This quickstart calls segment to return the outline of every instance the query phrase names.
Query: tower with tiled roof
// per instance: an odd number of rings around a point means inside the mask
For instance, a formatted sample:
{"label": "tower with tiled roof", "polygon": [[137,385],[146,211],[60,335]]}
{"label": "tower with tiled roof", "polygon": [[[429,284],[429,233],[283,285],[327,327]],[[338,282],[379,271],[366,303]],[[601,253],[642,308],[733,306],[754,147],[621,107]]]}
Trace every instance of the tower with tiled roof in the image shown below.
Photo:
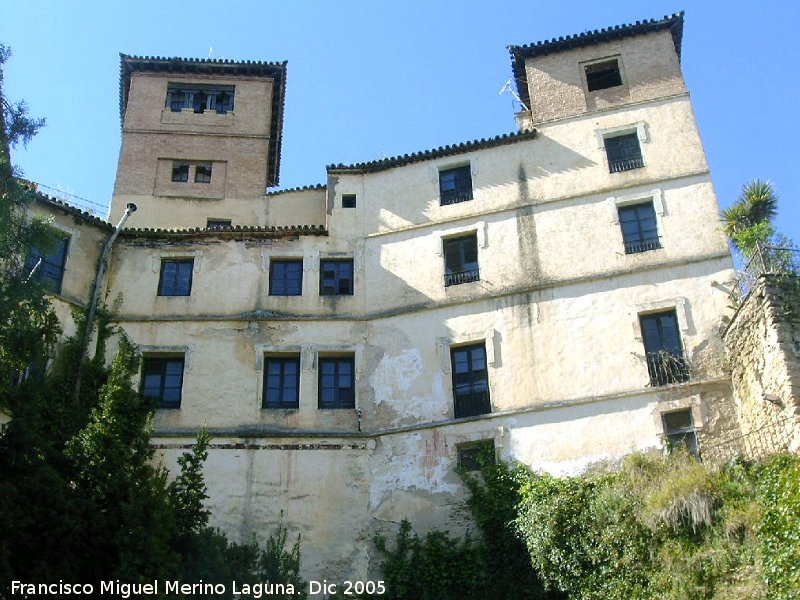
{"label": "tower with tiled roof", "polygon": [[110,217],[113,222],[131,201],[140,208],[130,225],[141,227],[206,227],[208,223],[234,223],[247,226],[261,226],[255,206],[267,188],[278,184],[279,172],[286,63],[127,56],[121,56],[120,99],[122,142]]}

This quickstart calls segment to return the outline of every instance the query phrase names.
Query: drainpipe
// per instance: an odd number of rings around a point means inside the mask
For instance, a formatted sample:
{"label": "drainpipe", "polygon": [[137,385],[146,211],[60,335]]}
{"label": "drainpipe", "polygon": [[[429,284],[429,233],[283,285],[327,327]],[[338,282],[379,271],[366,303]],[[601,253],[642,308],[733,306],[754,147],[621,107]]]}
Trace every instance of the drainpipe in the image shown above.
{"label": "drainpipe", "polygon": [[124,212],[120,220],[107,241],[103,249],[100,259],[89,309],[86,319],[82,343],[81,346],[80,361],[77,374],[74,394],[77,400],[80,392],[82,373],[88,353],[88,348],[98,303],[106,272],[106,265],[111,249],[123,226],[131,214],[137,210],[137,206],[133,203],[128,203]]}

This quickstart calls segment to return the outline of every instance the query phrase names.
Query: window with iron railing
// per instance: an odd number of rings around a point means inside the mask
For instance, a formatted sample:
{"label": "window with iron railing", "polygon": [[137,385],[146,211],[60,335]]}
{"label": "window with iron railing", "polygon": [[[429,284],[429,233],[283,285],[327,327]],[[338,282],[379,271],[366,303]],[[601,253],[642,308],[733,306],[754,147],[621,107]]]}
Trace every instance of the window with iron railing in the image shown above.
{"label": "window with iron railing", "polygon": [[440,198],[440,204],[441,206],[472,200],[473,196],[471,169],[470,165],[458,167],[439,171]]}
{"label": "window with iron railing", "polygon": [[644,167],[645,166],[639,142],[638,135],[635,133],[628,134],[605,138],[604,143],[608,161],[610,173],[626,171]]}
{"label": "window with iron railing", "polygon": [[622,232],[624,245],[626,254],[638,253],[661,248],[657,227],[656,216],[652,201],[618,208],[619,220]]}
{"label": "window with iron railing", "polygon": [[650,382],[653,387],[685,382],[690,379],[690,373],[689,364],[682,347],[676,314],[674,310],[666,312],[650,314],[640,316],[640,321]]}
{"label": "window with iron railing", "polygon": [[469,235],[443,239],[443,247],[445,267],[444,283],[446,287],[480,280],[480,274],[478,262],[478,248],[476,232]]}
{"label": "window with iron railing", "polygon": [[491,409],[486,354],[484,343],[474,345],[451,348],[451,356],[454,402],[454,414],[455,418],[467,417],[490,413]]}

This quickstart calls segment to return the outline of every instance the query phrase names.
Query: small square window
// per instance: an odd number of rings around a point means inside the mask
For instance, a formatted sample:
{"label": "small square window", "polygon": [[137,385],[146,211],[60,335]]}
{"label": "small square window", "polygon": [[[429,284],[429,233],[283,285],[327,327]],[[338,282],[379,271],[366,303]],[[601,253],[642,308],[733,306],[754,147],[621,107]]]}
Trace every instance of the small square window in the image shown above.
{"label": "small square window", "polygon": [[356,208],[356,194],[343,194],[342,197],[342,208]]}
{"label": "small square window", "polygon": [[664,428],[664,435],[670,449],[681,447],[685,448],[689,453],[695,456],[699,456],[697,437],[692,414],[691,409],[687,409],[678,411],[662,414],[662,420]]}
{"label": "small square window", "polygon": [[613,173],[631,170],[644,167],[645,166],[639,143],[638,135],[635,133],[628,134],[605,138],[604,143],[609,166],[609,171]]}
{"label": "small square window", "polygon": [[180,408],[182,393],[182,387],[184,367],[184,356],[160,357],[150,357],[144,356],[142,363],[142,396],[155,399],[157,408],[170,408],[175,409]]}
{"label": "small square window", "polygon": [[640,322],[651,386],[661,386],[669,384],[686,382],[690,378],[689,365],[682,347],[676,312],[672,310],[666,312],[642,315]]}
{"label": "small square window", "polygon": [[270,260],[270,274],[269,295],[276,296],[298,296],[302,294],[303,259],[294,259],[286,260]]}
{"label": "small square window", "polygon": [[199,164],[195,166],[195,175],[194,179],[195,183],[211,183],[212,169],[212,164]]}
{"label": "small square window", "polygon": [[353,295],[354,291],[353,259],[329,259],[320,261],[320,295]]}
{"label": "small square window", "polygon": [[472,282],[480,280],[480,274],[478,260],[478,252],[477,235],[473,233],[469,235],[443,239],[443,247],[445,268],[444,285],[449,286]]}
{"label": "small square window", "polygon": [[299,355],[287,357],[265,357],[264,368],[264,386],[262,408],[269,409],[299,409],[299,385],[300,359]]}
{"label": "small square window", "polygon": [[484,343],[480,344],[451,348],[451,360],[454,402],[454,417],[457,418],[488,414],[491,410],[486,353]]}
{"label": "small square window", "polygon": [[440,171],[439,175],[440,193],[440,205],[447,205],[470,200],[473,198],[473,194],[470,165],[458,167]]}
{"label": "small square window", "polygon": [[482,464],[496,464],[495,448],[493,440],[484,440],[476,442],[471,442],[458,445],[457,450],[458,466],[465,471],[470,472],[481,471]]}
{"label": "small square window", "polygon": [[188,182],[189,174],[189,163],[173,163],[171,180],[174,182]]}
{"label": "small square window", "polygon": [[158,293],[159,296],[189,296],[191,291],[193,268],[193,259],[181,259],[177,260],[167,259],[162,259]]}
{"label": "small square window", "polygon": [[208,219],[206,229],[220,229],[227,228],[231,227],[232,223],[231,219]]}
{"label": "small square window", "polygon": [[609,60],[595,63],[585,66],[585,72],[588,91],[595,91],[605,89],[622,85],[621,72],[620,74],[619,64],[617,59]]}
{"label": "small square window", "polygon": [[56,240],[50,253],[44,254],[36,247],[32,247],[30,252],[25,262],[24,270],[26,274],[33,273],[32,280],[41,283],[47,290],[56,294],[61,294],[67,251],[70,238],[64,237]]}
{"label": "small square window", "polygon": [[626,254],[638,253],[661,248],[657,227],[656,216],[652,201],[645,203],[618,207],[619,222],[621,227]]}
{"label": "small square window", "polygon": [[344,356],[342,357],[319,357],[319,395],[318,408],[323,409],[350,409],[355,408],[355,389],[354,356]]}

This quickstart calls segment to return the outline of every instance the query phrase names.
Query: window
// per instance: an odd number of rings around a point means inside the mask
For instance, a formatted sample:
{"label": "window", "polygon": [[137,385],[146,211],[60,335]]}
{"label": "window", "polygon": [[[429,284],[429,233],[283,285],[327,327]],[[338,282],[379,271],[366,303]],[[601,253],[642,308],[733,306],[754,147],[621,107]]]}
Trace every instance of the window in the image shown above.
{"label": "window", "polygon": [[458,465],[461,469],[470,472],[478,471],[482,468],[482,463],[495,464],[496,462],[494,440],[483,440],[478,442],[472,442],[461,445],[457,447]]}
{"label": "window", "polygon": [[689,367],[682,348],[676,313],[675,310],[661,313],[642,315],[640,321],[651,385],[656,386],[685,382],[689,380]]}
{"label": "window", "polygon": [[27,275],[33,272],[32,280],[40,283],[48,290],[57,294],[61,294],[69,237],[56,239],[52,252],[44,254],[36,247],[31,248],[23,269]]}
{"label": "window", "polygon": [[342,259],[329,259],[320,261],[320,295],[353,295],[354,289],[353,261],[350,259],[340,260]]}
{"label": "window", "polygon": [[609,165],[609,171],[613,173],[641,168],[645,166],[640,148],[637,132],[618,136],[605,138],[604,143]]}
{"label": "window", "polygon": [[174,112],[179,112],[186,108],[190,108],[196,113],[201,114],[207,111],[223,114],[233,110],[235,86],[177,83],[168,83],[166,105]]}
{"label": "window", "polygon": [[171,180],[174,182],[188,182],[189,176],[189,163],[173,163]]}
{"label": "window", "polygon": [[232,223],[231,219],[207,219],[207,229],[219,229],[231,227]]}
{"label": "window", "polygon": [[354,359],[351,355],[347,357],[319,357],[319,400],[318,405],[320,409],[340,409],[355,408]]}
{"label": "window", "polygon": [[342,208],[356,208],[356,194],[342,194]]}
{"label": "window", "polygon": [[195,168],[195,175],[194,179],[195,183],[211,183],[212,168],[212,164],[198,164]]}
{"label": "window", "polygon": [[459,167],[440,171],[439,176],[440,198],[440,205],[447,205],[469,200],[473,198],[471,174],[471,169],[470,165],[466,165]]}
{"label": "window", "polygon": [[589,92],[605,89],[622,85],[621,72],[620,74],[619,64],[617,59],[609,60],[595,63],[585,66],[585,72],[588,90]]}
{"label": "window", "polygon": [[485,345],[481,343],[476,345],[456,347],[451,349],[451,355],[454,401],[454,418],[466,417],[491,413]]}
{"label": "window", "polygon": [[655,210],[652,202],[618,207],[619,220],[622,232],[624,245],[626,254],[638,253],[661,248],[658,234]]}
{"label": "window", "polygon": [[189,296],[191,291],[193,267],[193,259],[180,259],[176,260],[168,259],[162,259],[160,277],[158,291],[158,296]]}
{"label": "window", "polygon": [[691,409],[686,409],[678,411],[662,414],[662,420],[664,428],[664,434],[669,449],[683,447],[691,454],[695,456],[699,456],[696,432],[693,420]]}
{"label": "window", "polygon": [[184,360],[183,356],[163,357],[150,357],[144,356],[143,361],[142,388],[142,396],[155,399],[157,408],[180,408],[182,393],[182,388],[184,365]]}
{"label": "window", "polygon": [[303,261],[300,259],[292,259],[288,260],[270,260],[270,276],[269,295],[276,296],[298,296],[302,294]]}
{"label": "window", "polygon": [[478,252],[477,235],[473,233],[465,236],[443,239],[443,246],[445,267],[444,286],[451,286],[480,280],[478,260]]}
{"label": "window", "polygon": [[273,409],[299,409],[299,384],[300,362],[299,355],[289,357],[265,357],[264,372],[264,386],[262,408]]}

